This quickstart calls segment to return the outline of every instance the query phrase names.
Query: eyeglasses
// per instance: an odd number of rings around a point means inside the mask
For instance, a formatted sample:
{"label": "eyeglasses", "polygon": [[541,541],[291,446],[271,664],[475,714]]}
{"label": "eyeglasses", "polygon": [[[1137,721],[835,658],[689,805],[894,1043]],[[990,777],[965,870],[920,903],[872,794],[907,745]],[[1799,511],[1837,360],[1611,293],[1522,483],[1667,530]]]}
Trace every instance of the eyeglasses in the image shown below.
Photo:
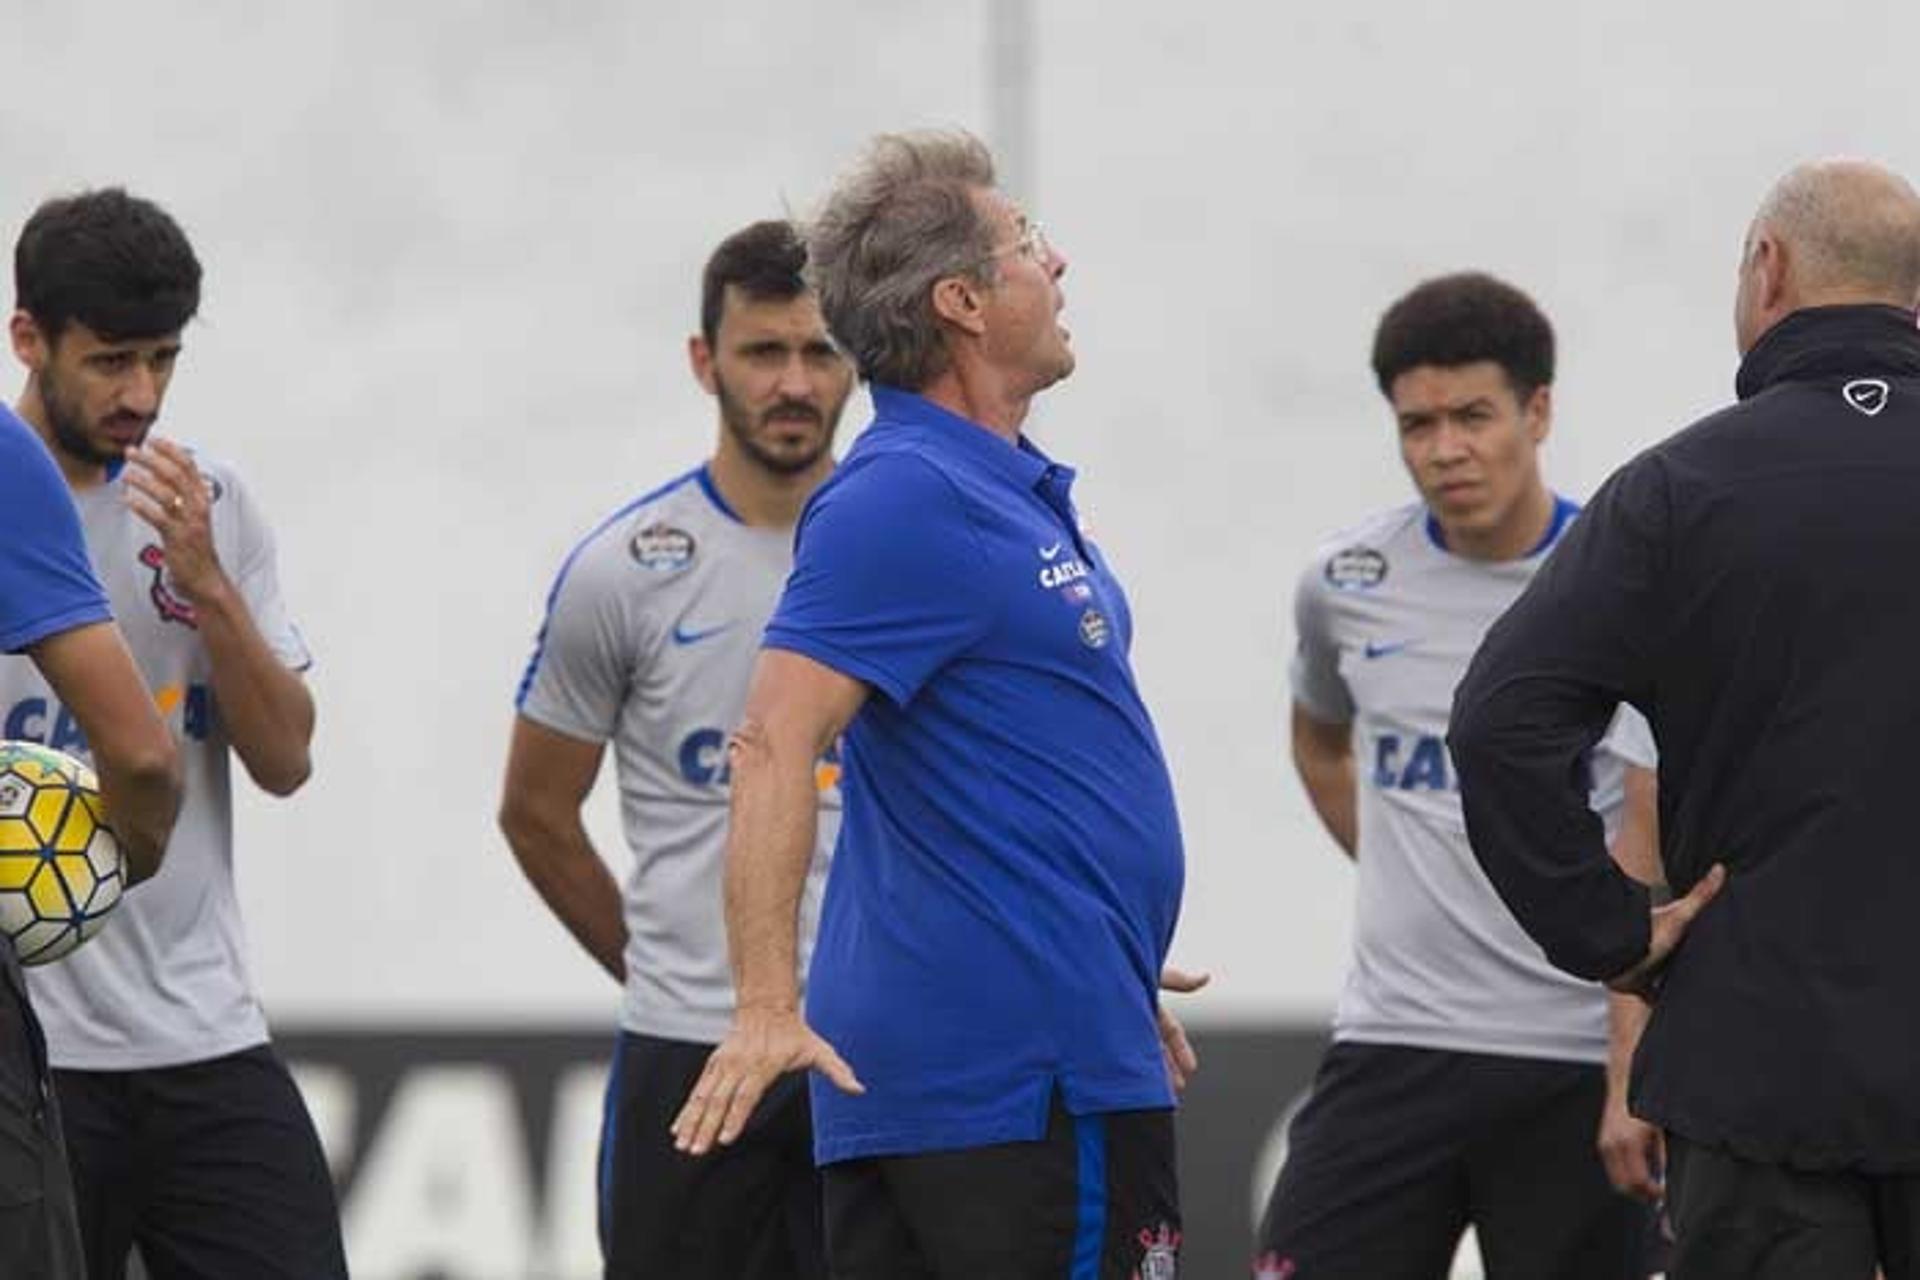
{"label": "eyeglasses", "polygon": [[1017,253],[1041,264],[1052,261],[1054,256],[1053,249],[1038,221],[1028,221],[1020,235],[1014,242],[992,252],[990,258],[997,258]]}

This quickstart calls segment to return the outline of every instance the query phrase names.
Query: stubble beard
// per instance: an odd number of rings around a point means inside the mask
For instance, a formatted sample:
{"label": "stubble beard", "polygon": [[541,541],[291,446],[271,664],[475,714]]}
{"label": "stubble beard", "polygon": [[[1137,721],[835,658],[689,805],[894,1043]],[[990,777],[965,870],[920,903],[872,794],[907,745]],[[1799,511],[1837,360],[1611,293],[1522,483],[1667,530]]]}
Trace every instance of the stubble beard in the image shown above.
{"label": "stubble beard", "polygon": [[772,475],[790,477],[811,470],[832,447],[843,402],[829,415],[816,413],[815,419],[823,428],[817,447],[798,453],[770,449],[757,438],[755,427],[766,425],[782,406],[777,406],[756,423],[754,415],[738,402],[722,380],[716,378],[716,395],[725,429],[748,460]]}
{"label": "stubble beard", "polygon": [[96,445],[86,430],[80,414],[72,410],[66,401],[59,384],[48,369],[40,374],[40,398],[47,425],[56,449],[77,461],[94,466],[111,466],[124,460],[125,451],[117,446],[107,451]]}

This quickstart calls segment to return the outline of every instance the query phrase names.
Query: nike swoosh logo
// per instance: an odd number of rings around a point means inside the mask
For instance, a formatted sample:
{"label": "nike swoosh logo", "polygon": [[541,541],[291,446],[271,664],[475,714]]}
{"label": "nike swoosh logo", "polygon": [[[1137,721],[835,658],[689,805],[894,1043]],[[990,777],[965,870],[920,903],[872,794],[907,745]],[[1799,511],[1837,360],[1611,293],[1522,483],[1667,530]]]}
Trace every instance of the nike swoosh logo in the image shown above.
{"label": "nike swoosh logo", "polygon": [[1051,561],[1057,558],[1065,544],[1057,541],[1053,546],[1039,549],[1039,554],[1043,560]]}
{"label": "nike swoosh logo", "polygon": [[1369,641],[1364,645],[1363,652],[1366,659],[1373,660],[1387,657],[1405,650],[1417,643],[1414,639],[1394,642],[1384,643]]}
{"label": "nike swoosh logo", "polygon": [[726,631],[734,625],[731,621],[702,629],[689,629],[677,623],[670,634],[674,644],[680,646],[692,645]]}

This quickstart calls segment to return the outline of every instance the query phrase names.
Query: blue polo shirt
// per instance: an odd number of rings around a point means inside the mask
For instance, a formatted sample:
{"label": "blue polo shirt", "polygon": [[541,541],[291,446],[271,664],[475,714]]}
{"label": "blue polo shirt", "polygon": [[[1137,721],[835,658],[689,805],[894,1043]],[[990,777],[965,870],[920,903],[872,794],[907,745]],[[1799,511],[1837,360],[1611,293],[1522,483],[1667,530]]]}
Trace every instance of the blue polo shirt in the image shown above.
{"label": "blue polo shirt", "polygon": [[0,653],[19,652],[49,637],[81,626],[110,619],[107,600],[94,574],[70,491],[39,438],[5,406],[0,404]]}
{"label": "blue polo shirt", "polygon": [[856,1098],[813,1080],[816,1153],[819,1162],[1042,1139],[1054,1090],[1074,1115],[1173,1106],[1154,1019],[1157,978],[1175,927],[1183,882],[1183,854],[1170,777],[1128,661],[1132,627],[1127,601],[1103,556],[1082,534],[1070,497],[1074,474],[1023,439],[1018,447],[916,395],[874,385],[876,420],[809,504],[797,529],[795,566],[764,640],[864,681],[874,691],[844,735],[843,822],[809,976],[807,1017],[852,1065],[869,1092]]}

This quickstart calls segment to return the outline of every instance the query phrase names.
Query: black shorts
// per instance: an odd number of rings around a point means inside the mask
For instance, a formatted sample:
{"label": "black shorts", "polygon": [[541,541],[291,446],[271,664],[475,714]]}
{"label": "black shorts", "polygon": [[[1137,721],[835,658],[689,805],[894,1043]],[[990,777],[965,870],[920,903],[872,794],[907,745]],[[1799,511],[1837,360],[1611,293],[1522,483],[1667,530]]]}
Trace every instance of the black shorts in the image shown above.
{"label": "black shorts", "polygon": [[1489,1280],[1641,1280],[1648,1275],[1655,1232],[1647,1207],[1612,1190],[1595,1147],[1605,1090],[1604,1069],[1596,1065],[1370,1044],[1337,1043],[1326,1053],[1309,1099],[1290,1126],[1288,1154],[1260,1227],[1256,1275],[1298,1275],[1305,1280],[1443,1280],[1466,1227],[1474,1227]]}
{"label": "black shorts", "polygon": [[813,1163],[810,1111],[804,1075],[783,1076],[766,1094],[738,1140],[699,1158],[675,1151],[670,1127],[714,1047],[623,1032],[618,1039],[609,1083],[599,1171],[600,1230],[607,1280],[824,1280],[820,1180]]}
{"label": "black shorts", "polygon": [[1055,1098],[1046,1135],[1041,1141],[840,1162],[825,1168],[828,1247],[834,1280],[930,1280],[973,1276],[1001,1280],[1174,1280],[1181,1238],[1173,1111],[1159,1110],[1072,1117]]}
{"label": "black shorts", "polygon": [[122,1280],[135,1244],[152,1280],[247,1276],[251,1280],[344,1280],[347,1274],[334,1187],[311,1118],[288,1070],[270,1047],[264,1045],[220,1058],[177,1066],[120,1071],[57,1070],[53,1076],[65,1117],[81,1226],[92,1280]]}
{"label": "black shorts", "polygon": [[1888,1280],[1920,1280],[1920,1174],[1867,1174],[1850,1170],[1808,1171],[1751,1161],[1711,1146],[1699,1146],[1671,1132],[1667,1138],[1668,1204],[1677,1238],[1671,1280],[1869,1280],[1877,1274]]}
{"label": "black shorts", "polygon": [[62,1138],[60,1112],[47,1076],[44,1043],[8,943],[0,941],[9,954],[0,958],[0,1277],[44,1277],[48,1280],[81,1280],[84,1274],[79,1230]]}

